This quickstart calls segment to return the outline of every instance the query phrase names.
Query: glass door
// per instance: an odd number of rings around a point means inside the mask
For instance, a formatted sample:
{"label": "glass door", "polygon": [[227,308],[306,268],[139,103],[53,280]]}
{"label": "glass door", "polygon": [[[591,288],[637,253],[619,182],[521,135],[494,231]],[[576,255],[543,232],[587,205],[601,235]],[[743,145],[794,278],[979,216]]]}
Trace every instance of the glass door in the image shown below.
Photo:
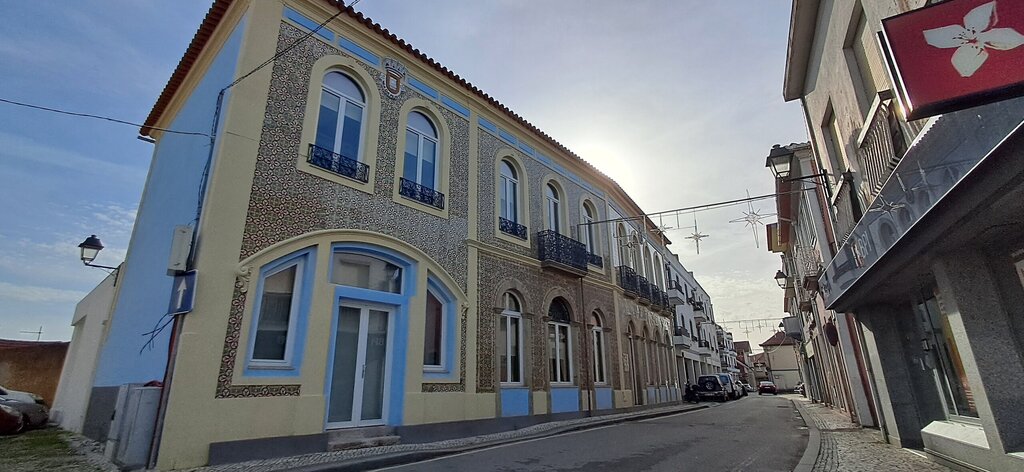
{"label": "glass door", "polygon": [[386,402],[390,374],[388,354],[391,343],[391,309],[373,305],[356,304],[345,302],[339,308],[328,399],[327,428],[375,425],[383,424],[387,412]]}

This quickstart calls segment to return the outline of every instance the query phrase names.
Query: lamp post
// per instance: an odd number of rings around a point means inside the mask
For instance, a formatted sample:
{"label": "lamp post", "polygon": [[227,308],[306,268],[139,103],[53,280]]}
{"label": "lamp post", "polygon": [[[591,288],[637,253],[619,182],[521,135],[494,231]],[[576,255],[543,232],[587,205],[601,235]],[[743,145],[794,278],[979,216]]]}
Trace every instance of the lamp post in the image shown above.
{"label": "lamp post", "polygon": [[781,289],[784,289],[788,288],[788,275],[783,272],[782,270],[778,270],[774,278],[776,282]]}
{"label": "lamp post", "polygon": [[91,235],[78,245],[80,249],[80,258],[84,265],[91,267],[114,270],[118,270],[118,267],[105,266],[91,263],[97,258],[98,254],[104,247],[99,239],[96,235]]}

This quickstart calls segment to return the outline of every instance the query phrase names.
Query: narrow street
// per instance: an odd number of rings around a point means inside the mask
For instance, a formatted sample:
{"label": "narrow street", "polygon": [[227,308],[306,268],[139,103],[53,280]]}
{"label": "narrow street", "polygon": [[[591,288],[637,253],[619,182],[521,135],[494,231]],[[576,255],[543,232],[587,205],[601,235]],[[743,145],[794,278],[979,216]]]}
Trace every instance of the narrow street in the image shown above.
{"label": "narrow street", "polygon": [[790,471],[796,466],[807,444],[807,431],[791,401],[783,397],[768,396],[760,397],[755,395],[723,404],[712,403],[710,408],[676,415],[608,426],[551,437],[525,441],[423,462],[378,470],[399,471],[655,471],[676,471],[697,468],[701,470],[735,470]]}

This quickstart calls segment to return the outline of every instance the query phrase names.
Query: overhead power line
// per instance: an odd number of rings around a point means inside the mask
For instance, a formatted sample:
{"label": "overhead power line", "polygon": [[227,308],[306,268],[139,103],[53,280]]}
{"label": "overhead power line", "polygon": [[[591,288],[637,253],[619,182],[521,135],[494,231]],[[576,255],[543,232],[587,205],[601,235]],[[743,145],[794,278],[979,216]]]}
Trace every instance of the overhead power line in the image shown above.
{"label": "overhead power line", "polygon": [[[116,123],[141,127],[145,125],[128,121],[105,116],[86,113],[75,112],[17,101],[3,98],[0,98],[0,102],[7,103],[13,105],[55,113],[67,115],[108,121]],[[152,127],[152,129],[175,134],[209,137],[207,133],[176,130]]]}

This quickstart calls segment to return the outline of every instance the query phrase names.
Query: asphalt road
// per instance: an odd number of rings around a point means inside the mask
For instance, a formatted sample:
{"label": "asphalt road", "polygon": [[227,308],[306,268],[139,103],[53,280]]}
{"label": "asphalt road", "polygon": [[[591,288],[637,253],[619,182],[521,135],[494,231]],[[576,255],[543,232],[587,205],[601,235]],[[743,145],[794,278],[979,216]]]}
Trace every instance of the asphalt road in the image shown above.
{"label": "asphalt road", "polygon": [[783,397],[767,396],[760,397],[755,395],[723,404],[712,403],[710,408],[676,415],[624,423],[498,446],[491,448],[380,470],[401,472],[422,471],[582,471],[590,472],[653,471],[791,471],[797,464],[807,444],[808,433],[791,401]]}

